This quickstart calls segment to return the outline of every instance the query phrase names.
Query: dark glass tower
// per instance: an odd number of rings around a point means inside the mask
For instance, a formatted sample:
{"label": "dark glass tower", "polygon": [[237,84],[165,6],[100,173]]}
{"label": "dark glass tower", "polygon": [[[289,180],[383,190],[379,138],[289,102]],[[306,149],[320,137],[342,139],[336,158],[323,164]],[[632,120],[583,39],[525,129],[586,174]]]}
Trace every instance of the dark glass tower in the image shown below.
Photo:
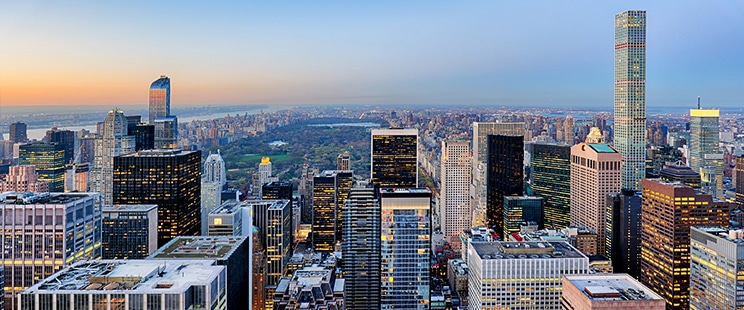
{"label": "dark glass tower", "polygon": [[546,198],[545,207],[545,224],[555,226],[555,228],[564,228],[568,226],[570,221],[570,145],[546,144],[532,144],[530,181],[532,190],[532,194]]}
{"label": "dark glass tower", "polygon": [[378,130],[372,130],[371,139],[371,176],[373,183],[376,188],[385,187],[417,187],[418,180],[417,167],[418,158],[417,147],[417,143],[418,133],[416,129],[380,129]]}
{"label": "dark glass tower", "polygon": [[744,207],[744,155],[737,158],[735,167],[734,172],[735,176],[736,202],[740,208]]}
{"label": "dark glass tower", "polygon": [[46,132],[45,141],[49,142],[56,143],[62,146],[64,150],[64,158],[63,162],[66,164],[72,163],[75,154],[75,132],[68,130],[61,130],[54,128]]}
{"label": "dark glass tower", "polygon": [[22,142],[26,142],[28,140],[27,137],[27,127],[25,123],[23,123],[17,122],[19,123],[12,123],[9,127],[9,140],[14,143]]}
{"label": "dark glass tower", "polygon": [[640,257],[641,235],[641,196],[630,190],[626,190],[621,193],[608,195],[607,200],[606,255],[612,261],[613,267],[613,272],[620,273],[627,273],[637,279],[640,275]]}
{"label": "dark glass tower", "polygon": [[36,142],[29,144],[19,146],[19,163],[22,165],[35,165],[38,176],[38,180],[49,182],[49,192],[64,192],[64,174],[65,170],[64,157],[65,152],[63,146],[55,143],[46,143]]}
{"label": "dark glass tower", "polygon": [[343,207],[343,214],[342,251],[344,259],[342,265],[343,278],[346,282],[346,306],[348,310],[380,309],[380,225],[381,221],[379,204],[375,198],[374,188],[351,188],[346,203]]}
{"label": "dark glass tower", "polygon": [[544,228],[544,198],[536,196],[506,196],[504,199],[504,230],[503,232],[504,240],[508,240],[508,235],[515,232],[520,232],[522,223],[533,223],[537,225],[539,230],[540,229]]}
{"label": "dark glass tower", "polygon": [[157,230],[158,224],[157,209],[157,205],[119,205],[113,206],[103,207],[102,214],[102,259],[144,259],[158,248],[157,241]]}
{"label": "dark glass tower", "polygon": [[200,230],[201,152],[195,151],[167,150],[145,150],[140,152],[114,157],[113,196],[113,204],[153,204],[158,205],[159,226],[158,233],[158,245],[161,246],[177,236],[199,235]]}
{"label": "dark glass tower", "polygon": [[489,227],[494,228],[496,232],[500,233],[504,231],[504,197],[509,196],[520,196],[523,194],[524,182],[524,149],[523,136],[519,135],[488,135],[488,142],[487,187],[487,200],[486,217]]}
{"label": "dark glass tower", "polygon": [[353,175],[351,171],[339,171],[327,170],[314,177],[313,198],[313,232],[312,237],[314,249],[322,251],[333,251],[336,243],[342,239],[343,214],[341,210],[346,201],[350,189],[352,185]]}
{"label": "dark glass tower", "polygon": [[132,116],[126,116],[127,122],[127,135],[135,137],[135,151],[154,149],[154,130],[155,126],[150,124],[146,124],[141,122],[141,116],[137,115]]}

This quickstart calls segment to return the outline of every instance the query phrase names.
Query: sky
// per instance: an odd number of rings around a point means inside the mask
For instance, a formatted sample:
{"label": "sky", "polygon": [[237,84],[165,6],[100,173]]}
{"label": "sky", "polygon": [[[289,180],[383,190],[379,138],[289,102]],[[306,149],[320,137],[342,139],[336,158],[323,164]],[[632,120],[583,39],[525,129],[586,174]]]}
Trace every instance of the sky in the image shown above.
{"label": "sky", "polygon": [[221,2],[205,1],[22,1],[0,0],[0,106],[57,105],[146,105],[149,85],[162,74],[171,77],[171,105],[300,104],[394,104],[511,105],[557,107],[612,107],[613,93],[614,14],[631,9],[647,10],[647,106],[695,106],[697,96],[702,96],[705,107],[744,107],[744,1],[356,1],[300,1],[296,2],[252,1]]}

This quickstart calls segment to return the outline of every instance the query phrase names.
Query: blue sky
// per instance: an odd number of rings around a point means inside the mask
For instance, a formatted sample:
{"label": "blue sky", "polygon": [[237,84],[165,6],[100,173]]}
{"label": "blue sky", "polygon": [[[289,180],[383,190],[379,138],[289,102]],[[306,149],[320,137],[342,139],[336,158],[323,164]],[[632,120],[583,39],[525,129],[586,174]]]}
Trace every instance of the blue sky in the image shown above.
{"label": "blue sky", "polygon": [[647,9],[647,106],[695,105],[698,95],[707,107],[734,107],[744,105],[744,1],[683,1],[623,2],[575,1],[478,1],[459,3],[448,1],[389,1],[354,3],[335,1],[290,3],[175,1],[134,2],[82,1],[48,2],[0,0],[0,105],[142,104],[147,102],[147,86],[162,73],[171,76],[173,105],[258,103],[277,104],[329,103],[362,104],[394,103],[405,104],[514,105],[541,106],[612,106],[613,93],[613,58],[614,14],[629,9]]}

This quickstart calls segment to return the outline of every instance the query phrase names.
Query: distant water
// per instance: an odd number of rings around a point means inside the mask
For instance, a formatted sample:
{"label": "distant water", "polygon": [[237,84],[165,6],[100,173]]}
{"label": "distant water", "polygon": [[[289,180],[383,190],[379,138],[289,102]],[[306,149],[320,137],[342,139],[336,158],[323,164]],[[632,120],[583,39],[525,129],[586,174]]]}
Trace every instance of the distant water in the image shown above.
{"label": "distant water", "polygon": [[[203,115],[196,115],[185,117],[179,117],[178,122],[182,124],[190,122],[194,120],[208,120],[222,118],[229,115],[239,115],[265,113],[271,113],[283,109],[290,108],[290,106],[283,106],[275,105],[273,106],[258,106],[254,107],[250,106],[246,106],[242,109],[237,109],[233,111],[227,111]],[[46,135],[46,133],[51,127],[28,129],[27,134],[28,139],[33,140],[33,139],[40,140]],[[97,127],[95,123],[89,125],[75,126],[56,126],[58,129],[63,130],[80,131],[82,128],[91,132],[95,132]],[[38,107],[17,107],[19,108],[17,112],[32,112],[45,111],[42,109],[38,109]],[[143,121],[147,121],[146,115],[143,117]],[[105,114],[103,114],[100,121],[103,121]],[[51,112],[49,113],[52,114],[57,111]],[[58,111],[60,109],[56,107]]]}

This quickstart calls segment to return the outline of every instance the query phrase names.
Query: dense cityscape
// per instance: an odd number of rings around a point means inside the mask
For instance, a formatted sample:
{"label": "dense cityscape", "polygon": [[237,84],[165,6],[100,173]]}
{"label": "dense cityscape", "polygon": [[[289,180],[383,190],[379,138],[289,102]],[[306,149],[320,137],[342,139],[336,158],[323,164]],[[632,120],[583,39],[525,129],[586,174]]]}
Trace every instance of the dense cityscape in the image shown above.
{"label": "dense cityscape", "polygon": [[153,75],[147,108],[60,113],[33,109],[0,113],[0,217],[3,249],[1,278],[4,300],[0,309],[37,310],[92,309],[323,309],[744,309],[744,112],[713,108],[700,96],[667,111],[646,107],[646,10],[628,10],[614,16],[614,109],[441,105],[387,105],[205,106],[186,109],[171,101],[171,77]]}

